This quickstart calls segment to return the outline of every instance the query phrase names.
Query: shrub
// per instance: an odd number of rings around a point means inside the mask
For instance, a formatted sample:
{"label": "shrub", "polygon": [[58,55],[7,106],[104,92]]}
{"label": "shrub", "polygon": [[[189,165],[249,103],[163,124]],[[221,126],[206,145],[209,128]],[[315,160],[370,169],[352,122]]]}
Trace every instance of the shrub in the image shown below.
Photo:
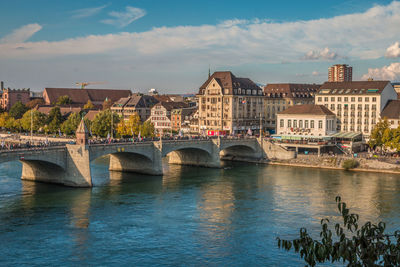
{"label": "shrub", "polygon": [[357,160],[353,159],[348,159],[343,162],[342,167],[346,170],[352,169],[357,167],[359,166],[359,162]]}

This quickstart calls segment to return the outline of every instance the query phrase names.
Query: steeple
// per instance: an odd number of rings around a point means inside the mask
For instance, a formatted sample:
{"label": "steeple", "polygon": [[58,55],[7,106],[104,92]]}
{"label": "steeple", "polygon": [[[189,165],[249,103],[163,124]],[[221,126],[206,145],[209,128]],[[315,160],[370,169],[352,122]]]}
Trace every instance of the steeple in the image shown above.
{"label": "steeple", "polygon": [[210,70],[210,66],[209,64],[208,74],[208,78],[210,78],[211,74]]}
{"label": "steeple", "polygon": [[86,126],[83,117],[76,131],[76,144],[79,145],[84,145],[88,144],[88,138],[89,132]]}

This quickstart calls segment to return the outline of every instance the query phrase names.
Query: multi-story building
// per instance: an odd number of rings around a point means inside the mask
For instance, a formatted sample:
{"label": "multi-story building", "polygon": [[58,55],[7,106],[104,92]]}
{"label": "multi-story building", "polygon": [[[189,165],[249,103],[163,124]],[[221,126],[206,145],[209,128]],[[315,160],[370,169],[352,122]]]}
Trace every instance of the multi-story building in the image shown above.
{"label": "multi-story building", "polygon": [[354,81],[352,82],[325,82],[315,96],[315,103],[318,105],[324,105],[337,115],[338,123],[338,130],[345,132],[362,132],[365,139],[369,139],[371,131],[381,116],[381,113],[388,101],[397,99],[397,95],[392,85],[389,81]]}
{"label": "multi-story building", "polygon": [[277,128],[277,134],[282,135],[287,135],[316,136],[328,136],[333,134],[337,132],[336,122],[336,118],[335,114],[326,107],[322,105],[305,104],[307,105],[298,105],[292,106],[283,111],[282,111],[277,114],[277,119],[278,123]]}
{"label": "multi-story building", "polygon": [[345,64],[337,64],[330,67],[329,66],[328,73],[328,81],[331,82],[351,82],[352,80],[352,67]]}
{"label": "multi-story building", "polygon": [[399,127],[400,125],[400,100],[389,100],[387,104],[383,110],[381,114],[381,118],[387,118],[390,126],[390,128],[394,129]]}
{"label": "multi-story building", "polygon": [[117,113],[118,115],[126,120],[128,120],[130,116],[136,113],[139,115],[142,122],[146,121],[150,116],[152,107],[159,102],[157,99],[150,95],[134,94],[134,95],[126,97],[121,98],[112,105],[111,110]]}
{"label": "multi-story building", "polygon": [[187,108],[187,104],[183,102],[160,102],[153,106],[151,110],[151,114],[148,120],[154,124],[155,132],[161,135],[170,133],[172,130],[171,116],[172,110],[176,109],[180,109]]}
{"label": "multi-story building", "polygon": [[395,91],[396,91],[397,95],[398,95],[398,99],[400,99],[400,82],[395,82],[397,83],[392,83],[393,86]]}
{"label": "multi-story building", "polygon": [[264,96],[265,94],[264,102],[265,108],[264,112],[265,124],[266,129],[272,133],[275,131],[276,125],[276,114],[286,109],[291,106],[301,104],[314,104],[314,95],[319,89],[320,85],[316,84],[305,84],[283,83],[278,83],[276,84],[267,84],[264,88]]}
{"label": "multi-story building", "polygon": [[259,121],[263,108],[263,93],[261,88],[248,78],[238,78],[229,71],[220,71],[213,73],[199,89],[198,97],[199,101],[199,127],[201,132],[211,135],[227,134],[246,133],[249,129],[258,131],[260,127]]}
{"label": "multi-story building", "polygon": [[25,104],[30,101],[30,89],[16,89],[4,88],[4,82],[0,82],[1,91],[0,92],[0,105],[1,109],[5,110],[9,110],[14,104],[20,101],[21,103]]}
{"label": "multi-story building", "polygon": [[177,132],[181,130],[182,128],[189,129],[189,130],[185,130],[184,132],[189,132],[190,130],[190,125],[189,126],[190,118],[191,116],[196,109],[197,108],[180,108],[176,109],[171,110],[171,118],[172,130]]}

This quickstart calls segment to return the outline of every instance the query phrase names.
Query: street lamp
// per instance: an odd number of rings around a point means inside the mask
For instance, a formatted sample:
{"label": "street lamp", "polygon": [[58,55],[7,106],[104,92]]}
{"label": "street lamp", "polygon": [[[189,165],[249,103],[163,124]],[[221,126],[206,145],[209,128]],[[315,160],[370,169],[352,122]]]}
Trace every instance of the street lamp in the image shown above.
{"label": "street lamp", "polygon": [[33,143],[33,111],[31,108],[31,134],[30,132],[31,136],[31,146]]}

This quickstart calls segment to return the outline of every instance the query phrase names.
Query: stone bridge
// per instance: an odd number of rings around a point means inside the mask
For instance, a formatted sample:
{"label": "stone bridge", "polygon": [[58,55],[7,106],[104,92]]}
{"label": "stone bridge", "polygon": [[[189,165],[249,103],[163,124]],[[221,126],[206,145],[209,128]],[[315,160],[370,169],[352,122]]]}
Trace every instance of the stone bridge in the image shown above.
{"label": "stone bridge", "polygon": [[220,168],[220,158],[231,160],[246,160],[251,161],[265,159],[272,145],[265,145],[262,140],[253,138],[248,139],[210,139],[176,140],[127,143],[95,144],[88,145],[87,143],[35,149],[23,149],[4,151],[0,151],[0,163],[18,160],[22,162],[22,179],[55,183],[77,187],[92,187],[90,164],[95,159],[108,155],[110,156],[109,169],[115,171],[135,172],[152,175],[162,175],[162,158],[168,156],[169,163]]}

